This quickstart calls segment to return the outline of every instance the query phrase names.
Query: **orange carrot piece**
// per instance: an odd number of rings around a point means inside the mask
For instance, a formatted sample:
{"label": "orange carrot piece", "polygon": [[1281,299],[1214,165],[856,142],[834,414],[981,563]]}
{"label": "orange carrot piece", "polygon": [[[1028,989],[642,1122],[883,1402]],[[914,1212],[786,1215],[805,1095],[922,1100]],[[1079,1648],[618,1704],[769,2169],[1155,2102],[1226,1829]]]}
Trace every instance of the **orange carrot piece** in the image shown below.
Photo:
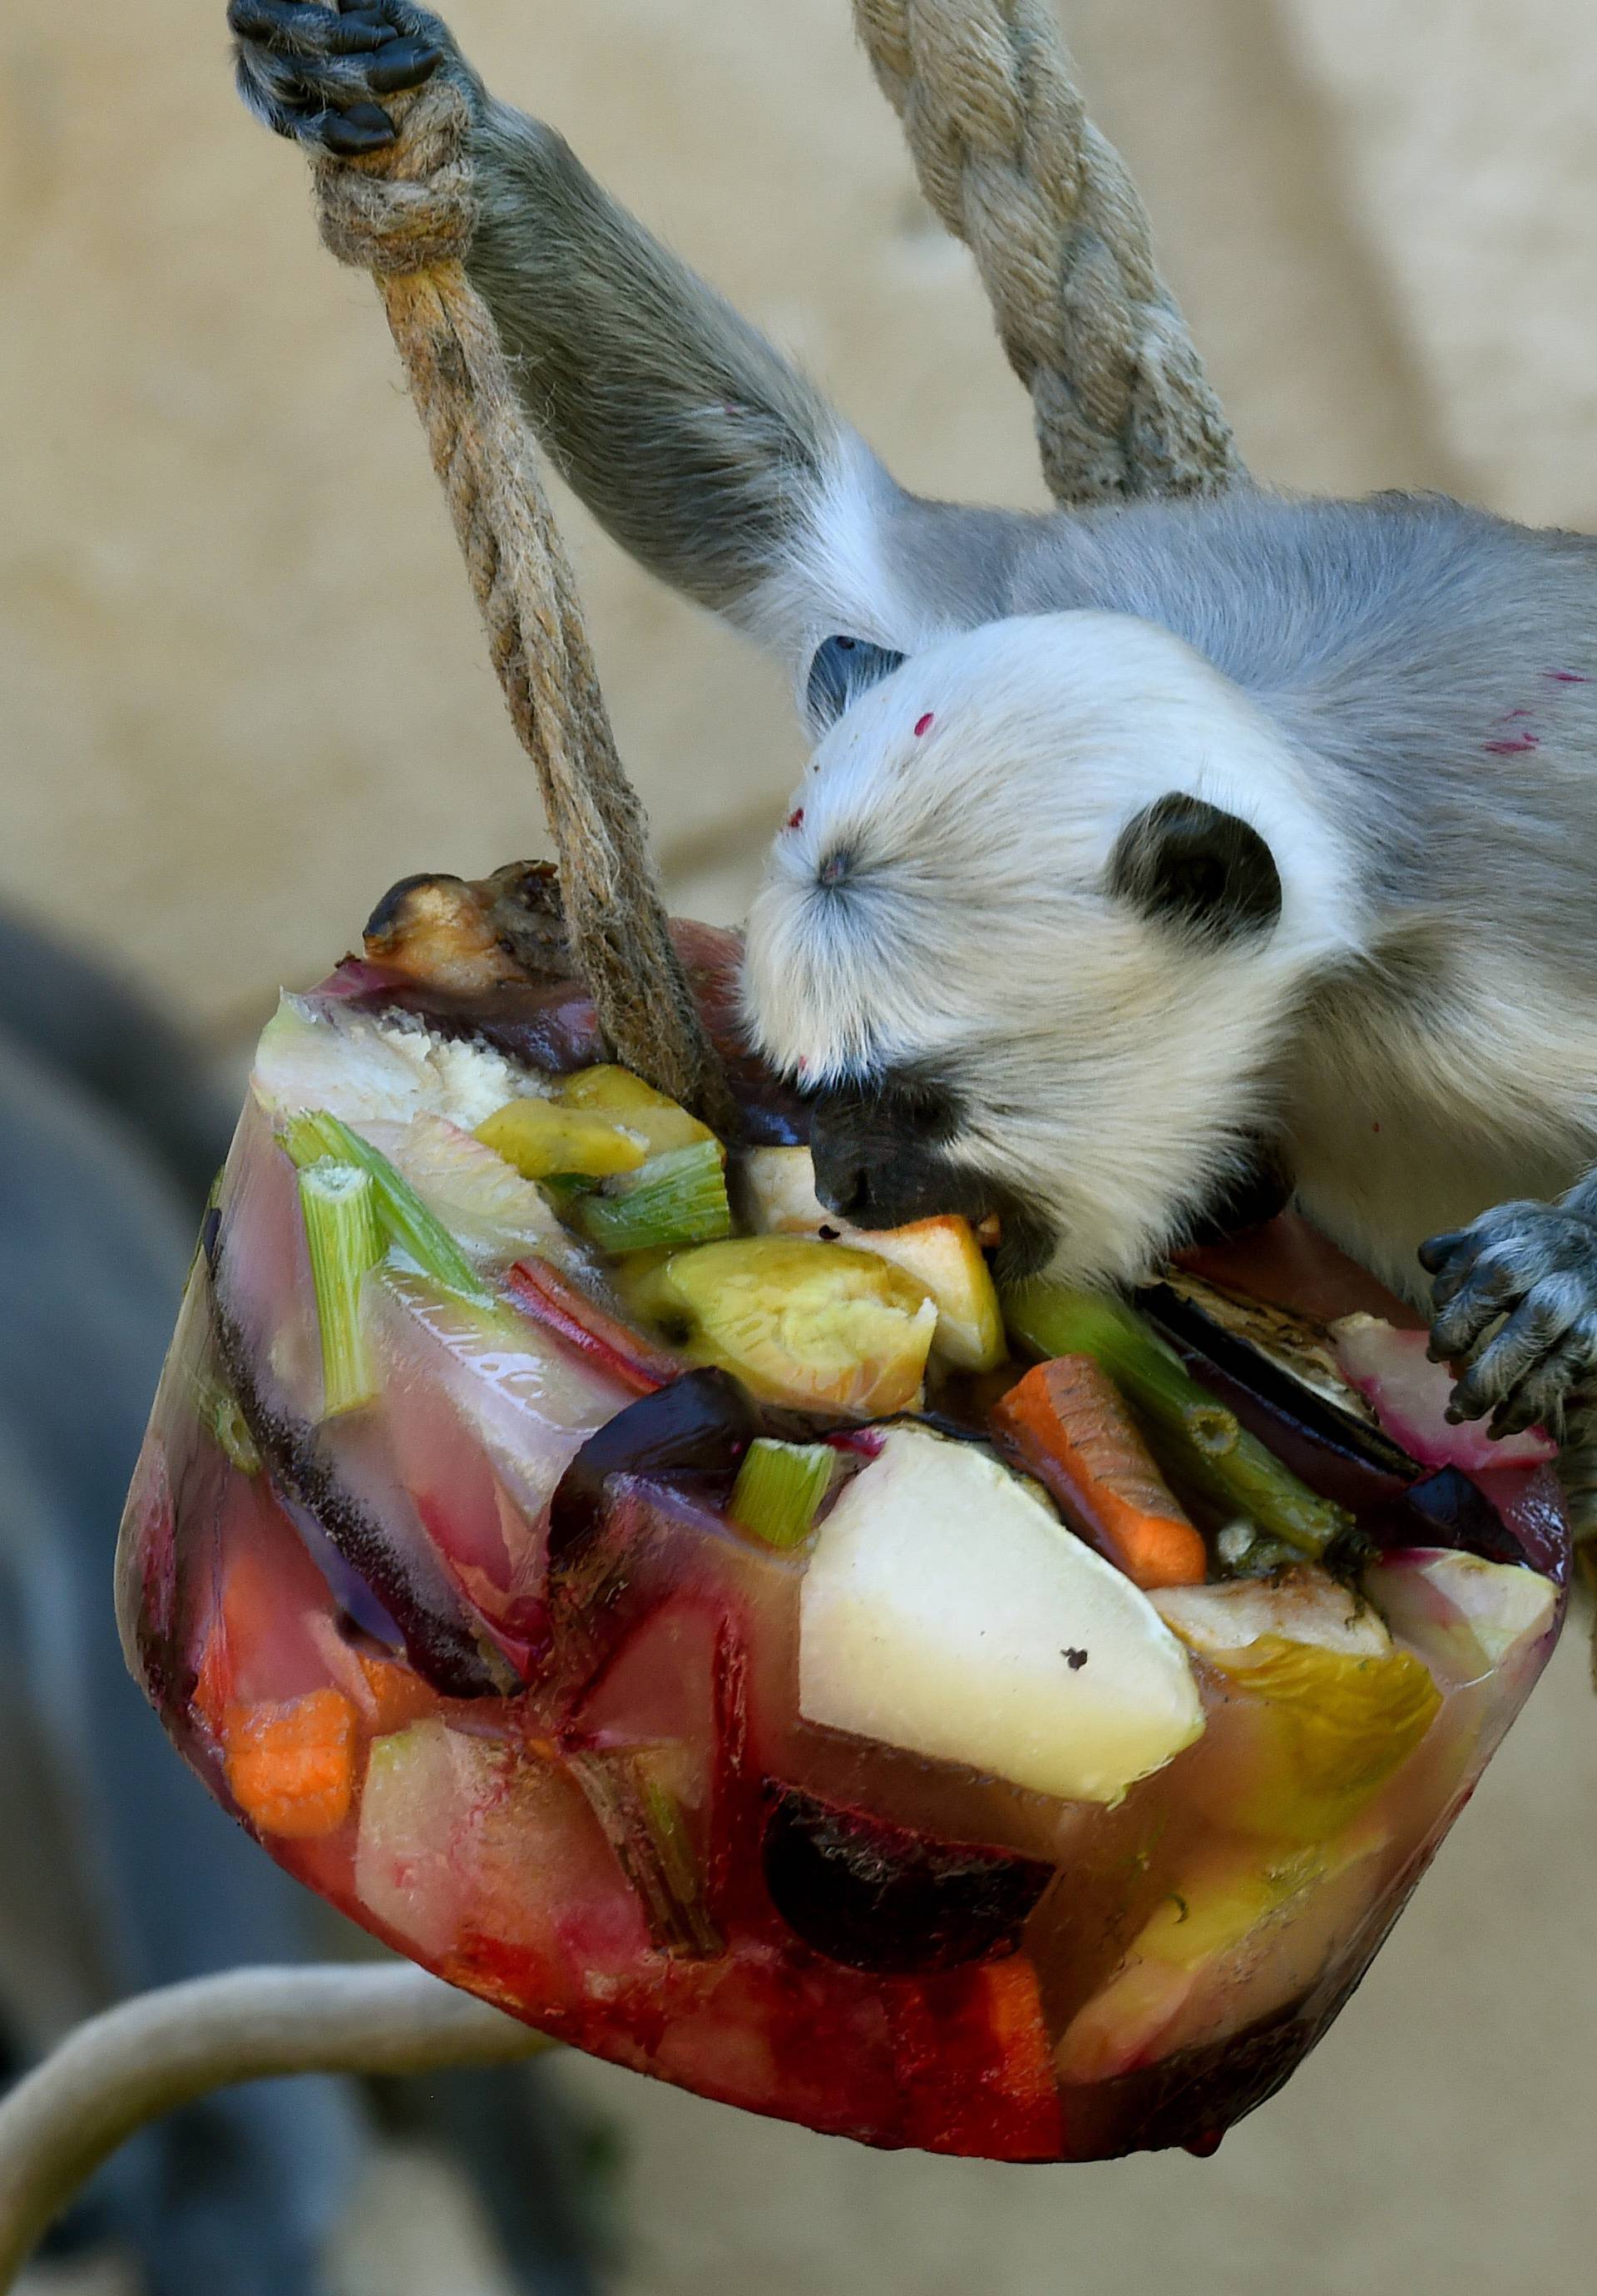
{"label": "orange carrot piece", "polygon": [[335,1832],[348,1814],[354,1794],[356,1750],[356,1714],[350,1700],[336,1689],[322,1688],[294,1700],[229,1708],[224,1733],[224,1762],[228,1786],[240,1808],[259,1832],[292,1839],[313,1838]]}
{"label": "orange carrot piece", "polygon": [[1202,1538],[1165,1484],[1122,1396],[1102,1367],[1089,1356],[1064,1356],[1034,1367],[995,1407],[994,1421],[1072,1523],[1141,1587],[1202,1584],[1208,1562]]}

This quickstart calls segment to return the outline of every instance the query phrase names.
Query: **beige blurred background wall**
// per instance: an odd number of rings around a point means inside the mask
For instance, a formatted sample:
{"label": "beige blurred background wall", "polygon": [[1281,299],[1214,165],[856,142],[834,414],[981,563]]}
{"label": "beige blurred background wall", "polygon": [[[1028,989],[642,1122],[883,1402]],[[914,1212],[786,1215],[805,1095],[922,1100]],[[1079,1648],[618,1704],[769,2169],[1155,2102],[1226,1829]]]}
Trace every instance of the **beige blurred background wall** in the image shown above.
{"label": "beige blurred background wall", "polygon": [[[0,889],[98,945],[230,1046],[263,1014],[276,983],[322,971],[393,876],[428,865],[474,871],[540,845],[542,833],[371,291],[315,247],[299,159],[249,124],[230,94],[220,0],[143,0],[136,9],[0,0]],[[1363,1994],[1286,2099],[1232,2138],[1216,2161],[1042,2173],[881,2159],[672,2097],[599,2068],[571,2072],[630,2132],[638,2231],[627,2296],[704,2289],[882,2296],[1126,2296],[1177,2284],[1190,2296],[1565,2294],[1592,2286],[1588,2134],[1597,2114],[1591,1907],[1597,1903],[1597,1717],[1570,1648]],[[1072,0],[1067,22],[1100,118],[1139,171],[1175,277],[1256,469],[1313,489],[1437,484],[1531,520],[1597,526],[1597,19],[1581,0]],[[600,174],[820,374],[904,478],[919,487],[1020,503],[1039,500],[1026,403],[1002,366],[967,260],[928,224],[890,119],[849,44],[846,0],[456,0],[455,28],[496,85],[558,121]],[[570,521],[607,686],[681,906],[735,916],[799,755],[782,681],[748,650],[649,583],[577,517]],[[459,2243],[429,2263],[432,2209],[409,2211],[410,2250],[368,2209],[346,2263],[353,2289],[476,2296]]]}

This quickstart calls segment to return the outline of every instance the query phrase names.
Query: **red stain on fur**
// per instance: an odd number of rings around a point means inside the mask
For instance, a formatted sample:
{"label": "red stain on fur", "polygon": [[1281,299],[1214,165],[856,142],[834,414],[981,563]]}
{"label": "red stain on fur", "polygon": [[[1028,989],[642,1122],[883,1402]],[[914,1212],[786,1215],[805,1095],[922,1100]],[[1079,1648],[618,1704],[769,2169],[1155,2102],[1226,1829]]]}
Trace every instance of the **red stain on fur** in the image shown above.
{"label": "red stain on fur", "polygon": [[915,737],[919,738],[924,735],[930,728],[934,722],[933,713],[928,712],[921,717],[915,724],[913,730]]}
{"label": "red stain on fur", "polygon": [[801,807],[793,811],[788,818],[785,826],[790,831],[795,831],[802,826],[805,817],[805,809]]}
{"label": "red stain on fur", "polygon": [[1527,753],[1540,749],[1540,737],[1534,733],[1527,732],[1514,737],[1489,742],[1483,745],[1486,753],[1503,757]]}
{"label": "red stain on fur", "polygon": [[1550,668],[1544,671],[1543,675],[1551,681],[1568,685],[1590,683],[1590,678],[1581,674],[1560,668]]}

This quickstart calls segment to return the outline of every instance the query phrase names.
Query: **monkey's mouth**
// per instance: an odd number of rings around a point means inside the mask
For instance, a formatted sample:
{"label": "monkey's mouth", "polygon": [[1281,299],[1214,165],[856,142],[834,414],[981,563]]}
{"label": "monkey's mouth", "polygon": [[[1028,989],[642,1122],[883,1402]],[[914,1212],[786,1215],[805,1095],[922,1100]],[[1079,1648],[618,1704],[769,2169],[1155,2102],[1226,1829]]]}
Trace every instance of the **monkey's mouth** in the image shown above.
{"label": "monkey's mouth", "polygon": [[965,1218],[993,1256],[994,1272],[1000,1282],[1015,1283],[1041,1271],[1053,1255],[1058,1240],[1058,1224],[1045,1210],[1009,1186],[957,1161],[925,1136],[873,1128],[867,1143],[852,1126],[834,1124],[823,1107],[817,1107],[811,1136],[817,1196],[822,1204],[856,1229],[887,1230],[949,1215]]}
{"label": "monkey's mouth", "polygon": [[1261,1226],[1280,1214],[1290,1202],[1296,1184],[1279,1143],[1261,1136],[1253,1142],[1246,1162],[1220,1185],[1195,1198],[1177,1223],[1174,1249],[1217,1244]]}

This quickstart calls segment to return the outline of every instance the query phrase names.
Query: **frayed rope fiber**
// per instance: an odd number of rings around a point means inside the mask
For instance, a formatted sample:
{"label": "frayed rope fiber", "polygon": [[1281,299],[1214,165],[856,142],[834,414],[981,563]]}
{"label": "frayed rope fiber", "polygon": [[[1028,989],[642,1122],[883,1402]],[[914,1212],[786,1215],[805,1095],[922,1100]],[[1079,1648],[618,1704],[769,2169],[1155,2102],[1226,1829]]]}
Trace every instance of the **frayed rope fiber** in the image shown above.
{"label": "frayed rope fiber", "polygon": [[492,318],[463,269],[478,217],[465,98],[442,79],[390,104],[399,130],[395,144],[365,159],[315,162],[322,239],[339,259],[374,273],[489,637],[490,652],[518,737],[534,764],[561,859],[561,889],[571,946],[616,1056],[673,1097],[724,1128],[732,1114],[724,1074],[703,1028],[672,940],[649,851],[644,816],[621,765],[595,669],[575,579],[542,482],[537,449],[524,420]]}

